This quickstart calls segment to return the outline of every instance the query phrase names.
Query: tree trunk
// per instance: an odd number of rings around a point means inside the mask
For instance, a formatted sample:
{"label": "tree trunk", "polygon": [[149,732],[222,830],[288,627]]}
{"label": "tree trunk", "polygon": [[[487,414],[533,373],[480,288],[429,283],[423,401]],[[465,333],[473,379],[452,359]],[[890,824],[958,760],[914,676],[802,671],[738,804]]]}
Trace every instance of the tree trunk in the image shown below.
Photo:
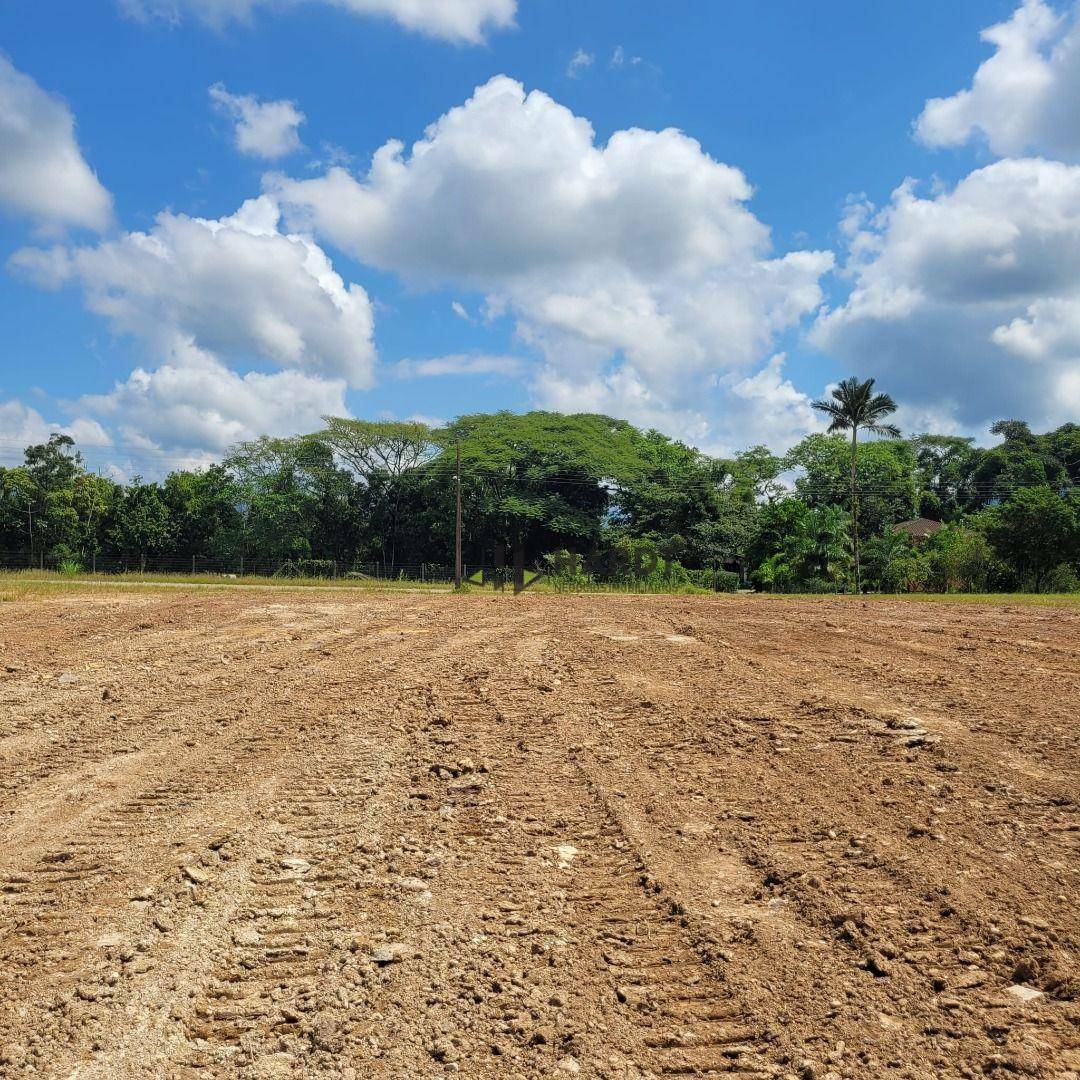
{"label": "tree trunk", "polygon": [[858,517],[859,503],[857,491],[857,427],[852,427],[851,469],[852,526],[855,580],[856,594],[861,594],[861,576]]}

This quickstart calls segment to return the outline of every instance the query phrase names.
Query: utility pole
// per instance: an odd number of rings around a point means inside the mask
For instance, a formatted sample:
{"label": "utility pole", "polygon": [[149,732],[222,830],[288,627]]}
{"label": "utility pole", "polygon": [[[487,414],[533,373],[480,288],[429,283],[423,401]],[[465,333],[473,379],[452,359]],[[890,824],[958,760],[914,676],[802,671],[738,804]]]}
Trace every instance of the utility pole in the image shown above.
{"label": "utility pole", "polygon": [[461,493],[461,464],[460,443],[456,448],[456,469],[455,473],[456,497],[455,553],[455,588],[460,589],[462,585],[462,516]]}
{"label": "utility pole", "polygon": [[26,496],[26,507],[28,516],[30,552],[29,557],[29,567],[33,568],[34,541],[32,501],[28,493]]}

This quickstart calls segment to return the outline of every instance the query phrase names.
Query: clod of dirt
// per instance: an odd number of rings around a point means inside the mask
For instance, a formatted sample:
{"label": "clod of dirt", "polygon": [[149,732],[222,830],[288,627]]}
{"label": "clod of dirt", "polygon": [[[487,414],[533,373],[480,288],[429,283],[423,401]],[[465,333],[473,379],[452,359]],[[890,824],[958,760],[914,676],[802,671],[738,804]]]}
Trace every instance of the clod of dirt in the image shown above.
{"label": "clod of dirt", "polygon": [[577,848],[569,844],[561,844],[552,848],[558,857],[558,867],[561,869],[569,869],[575,856],[579,853]]}
{"label": "clod of dirt", "polygon": [[715,831],[714,826],[707,822],[691,821],[683,824],[676,829],[677,834],[685,837],[702,839],[711,836]]}
{"label": "clod of dirt", "polygon": [[400,943],[376,945],[371,951],[371,959],[380,966],[399,963],[411,957],[412,951],[407,945]]}
{"label": "clod of dirt", "polygon": [[430,1048],[430,1055],[437,1061],[445,1063],[453,1062],[457,1060],[459,1056],[456,1048],[453,1043],[449,1038],[444,1036],[436,1040]]}

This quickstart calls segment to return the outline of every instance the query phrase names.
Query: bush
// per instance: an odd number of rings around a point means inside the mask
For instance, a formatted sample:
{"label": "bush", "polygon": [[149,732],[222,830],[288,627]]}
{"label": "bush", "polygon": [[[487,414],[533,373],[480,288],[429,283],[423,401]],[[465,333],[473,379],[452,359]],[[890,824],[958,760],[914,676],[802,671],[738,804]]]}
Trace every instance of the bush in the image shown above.
{"label": "bush", "polygon": [[792,568],[781,554],[773,554],[763,561],[759,567],[752,573],[751,577],[760,590],[767,592],[789,592],[794,591],[796,583],[796,576]]}
{"label": "bush", "polygon": [[1062,564],[1051,571],[1047,577],[1045,588],[1047,592],[1058,593],[1071,593],[1080,592],[1080,575],[1074,567],[1068,564]]}
{"label": "bush", "polygon": [[933,574],[932,557],[926,553],[915,550],[907,550],[890,561],[881,572],[881,590],[899,593],[915,593],[927,591]]}
{"label": "bush", "polygon": [[801,580],[797,591],[810,594],[832,595],[846,593],[848,589],[847,583],[824,577],[812,577]]}
{"label": "bush", "polygon": [[331,578],[335,576],[336,566],[334,560],[324,559],[301,558],[288,561],[278,569],[275,576],[302,578],[306,577],[323,578]]}
{"label": "bush", "polygon": [[[596,591],[617,590],[670,593],[699,591],[700,587],[693,577],[698,571],[690,571],[676,561],[668,561],[659,555],[655,544],[650,541],[623,537],[598,557],[593,557],[586,563],[565,551],[550,553],[542,556],[548,584],[557,591]],[[711,580],[706,588],[713,588]]]}
{"label": "bush", "polygon": [[987,592],[993,581],[1000,576],[1000,564],[987,539],[981,532],[957,525],[944,528],[926,544],[929,571],[925,587],[931,592]]}
{"label": "bush", "polygon": [[57,573],[63,576],[75,576],[84,572],[84,568],[80,562],[74,559],[63,559],[57,565]]}
{"label": "bush", "polygon": [[581,561],[571,553],[564,549],[557,552],[545,554],[542,559],[548,581],[559,591],[572,591],[586,589],[595,584],[593,577],[586,572]]}
{"label": "bush", "polygon": [[724,570],[711,569],[687,570],[690,583],[698,587],[718,592],[735,593],[739,588],[741,583],[740,574]]}

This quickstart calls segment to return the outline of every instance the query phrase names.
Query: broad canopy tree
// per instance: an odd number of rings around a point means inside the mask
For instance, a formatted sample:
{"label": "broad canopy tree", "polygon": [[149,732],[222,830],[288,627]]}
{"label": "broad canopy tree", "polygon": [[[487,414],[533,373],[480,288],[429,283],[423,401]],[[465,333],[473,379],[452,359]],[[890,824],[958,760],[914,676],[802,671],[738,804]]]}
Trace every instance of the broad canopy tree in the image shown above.
{"label": "broad canopy tree", "polygon": [[[879,588],[1071,587],[1080,573],[1076,486],[1080,469],[1080,427],[1072,423],[1040,435],[1018,420],[997,425],[998,443],[986,449],[954,436],[917,435],[909,439],[849,440],[850,429],[810,435],[782,457],[758,446],[728,458],[714,458],[657,432],[595,414],[503,413],[466,415],[442,427],[333,419],[311,435],[253,440],[234,447],[221,465],[124,483],[88,471],[68,437],[60,435],[27,450],[23,464],[0,469],[0,553],[8,565],[70,560],[82,563],[175,566],[273,567],[288,559],[336,560],[342,570],[377,563],[385,569],[452,563],[456,453],[460,449],[466,562],[491,565],[500,549],[510,561],[516,548],[527,565],[542,564],[548,555],[569,549],[615,571],[644,551],[666,553],[703,581],[737,565],[765,588],[835,590],[851,588],[856,542],[867,545],[867,585]],[[920,512],[953,525],[931,541],[915,544],[896,539],[891,526]],[[852,519],[851,464],[857,473],[858,527]]]}

